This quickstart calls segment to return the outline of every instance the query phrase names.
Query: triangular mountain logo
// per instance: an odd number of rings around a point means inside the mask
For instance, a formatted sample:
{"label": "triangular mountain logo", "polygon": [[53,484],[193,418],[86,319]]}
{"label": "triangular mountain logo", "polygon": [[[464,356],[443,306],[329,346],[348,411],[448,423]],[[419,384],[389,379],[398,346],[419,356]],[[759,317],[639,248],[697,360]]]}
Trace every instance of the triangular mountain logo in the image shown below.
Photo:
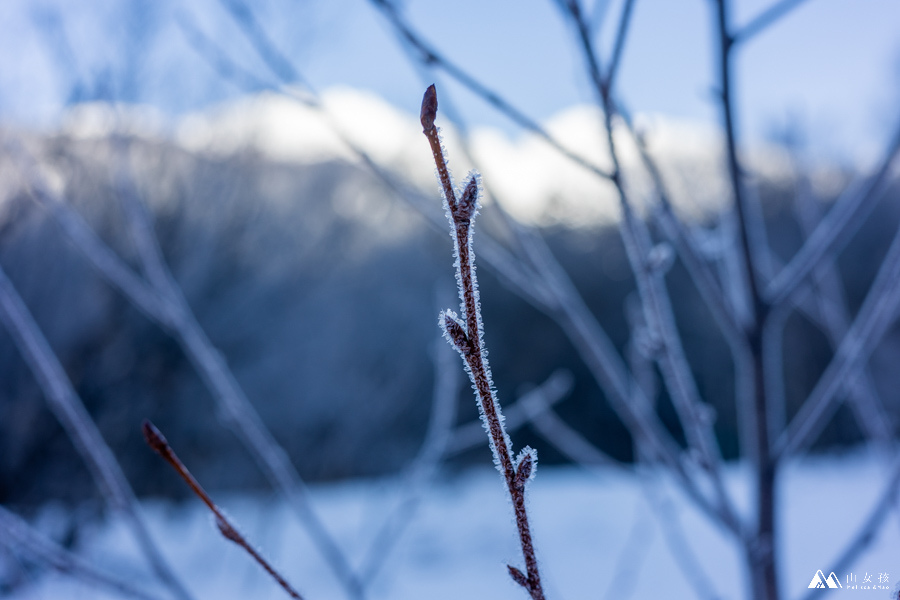
{"label": "triangular mountain logo", "polygon": [[830,588],[843,588],[839,581],[834,572],[832,572],[829,576],[826,581],[826,585]]}
{"label": "triangular mountain logo", "polygon": [[818,570],[812,579],[808,587],[812,589],[817,588],[843,588],[833,571],[826,579],[822,570]]}

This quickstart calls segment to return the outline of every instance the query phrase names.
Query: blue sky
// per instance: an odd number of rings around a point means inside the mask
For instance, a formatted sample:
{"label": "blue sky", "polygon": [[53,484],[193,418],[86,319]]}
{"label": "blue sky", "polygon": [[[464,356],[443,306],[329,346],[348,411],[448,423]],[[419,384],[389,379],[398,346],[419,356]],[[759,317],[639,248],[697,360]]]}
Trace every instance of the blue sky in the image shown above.
{"label": "blue sky", "polygon": [[[131,0],[125,4],[111,0],[5,0],[0,9],[0,117],[7,122],[52,123],[69,100],[107,94],[156,107],[172,117],[237,97],[246,92],[220,78],[187,42],[177,19],[186,19],[219,43],[232,58],[254,72],[266,72],[218,0]],[[750,141],[769,137],[789,124],[802,126],[817,154],[848,160],[868,157],[880,148],[900,114],[900,3],[893,0],[808,0],[742,48],[738,56],[736,85],[741,133]],[[545,119],[573,105],[592,101],[582,60],[553,0],[457,0],[450,2],[407,0],[403,9],[418,30],[445,55],[538,120]],[[261,0],[251,4],[259,21],[309,81],[319,89],[340,85],[371,90],[402,109],[416,113],[424,81],[398,45],[388,25],[367,0],[304,1],[300,0]],[[619,95],[635,110],[708,123],[719,121],[714,95],[715,63],[711,0],[638,0],[618,82]],[[439,84],[472,126],[496,126],[515,136],[515,126],[482,102],[438,75]],[[585,2],[597,25],[599,47],[607,53],[621,5],[620,1]],[[743,24],[775,2],[771,0],[738,0],[733,6],[733,22]]]}

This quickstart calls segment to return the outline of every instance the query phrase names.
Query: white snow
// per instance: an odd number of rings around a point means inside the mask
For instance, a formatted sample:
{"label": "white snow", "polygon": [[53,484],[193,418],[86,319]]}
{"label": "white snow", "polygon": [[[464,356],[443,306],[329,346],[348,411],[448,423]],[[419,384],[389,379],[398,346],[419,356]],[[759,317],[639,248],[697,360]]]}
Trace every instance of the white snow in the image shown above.
{"label": "white snow", "polygon": [[[528,488],[529,508],[548,598],[554,599],[611,598],[697,598],[667,545],[657,517],[652,515],[637,477],[630,473],[544,466]],[[430,485],[407,529],[371,587],[371,599],[526,598],[505,572],[507,563],[522,567],[511,510],[499,477],[491,468],[481,468]],[[833,560],[875,502],[888,475],[878,461],[857,454],[788,465],[781,485],[781,581],[785,599],[803,598],[812,577],[820,570],[827,574],[834,570]],[[243,552],[220,536],[198,503],[177,506],[159,500],[144,503],[153,534],[197,598],[240,599],[278,599],[286,597]],[[256,547],[261,548],[308,600],[340,598],[344,595],[290,511],[281,501],[262,494],[214,494]],[[356,565],[360,564],[380,524],[401,497],[391,481],[378,480],[312,486],[315,507]],[[678,520],[710,583],[703,597],[746,598],[747,581],[738,552],[725,533],[713,527],[677,493],[671,495]],[[847,576],[856,575],[858,584],[868,575],[888,574],[891,589],[900,579],[900,521],[892,514],[877,533],[877,539],[849,571],[835,573],[845,589],[829,590],[830,598],[887,599],[888,590],[846,589]],[[134,582],[150,581],[123,524],[111,522],[89,530],[80,553],[102,567]],[[11,600],[112,598],[60,574],[45,574],[10,596]],[[746,471],[731,466],[726,481],[743,512],[749,505]]]}

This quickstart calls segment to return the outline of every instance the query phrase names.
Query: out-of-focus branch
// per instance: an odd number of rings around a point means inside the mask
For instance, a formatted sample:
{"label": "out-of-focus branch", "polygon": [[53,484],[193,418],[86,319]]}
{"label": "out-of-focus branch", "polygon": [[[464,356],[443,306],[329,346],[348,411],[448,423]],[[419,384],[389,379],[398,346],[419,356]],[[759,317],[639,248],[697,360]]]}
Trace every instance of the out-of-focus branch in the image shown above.
{"label": "out-of-focus branch", "polygon": [[900,306],[900,228],[896,234],[860,309],[830,363],[788,427],[778,440],[774,450],[779,456],[789,456],[810,445],[827,423],[838,403],[838,394],[848,382],[848,378],[854,379],[859,376],[859,370],[895,320]]}
{"label": "out-of-focus branch", "polygon": [[727,169],[738,222],[739,247],[750,310],[749,321],[744,328],[750,369],[752,373],[752,422],[754,449],[755,518],[754,533],[745,546],[753,593],[758,600],[777,600],[779,594],[776,531],[776,493],[777,455],[772,453],[770,426],[771,403],[769,378],[782,375],[768,371],[765,356],[765,342],[770,305],[764,296],[757,257],[769,250],[753,245],[764,240],[763,224],[756,219],[758,214],[750,204],[751,200],[746,192],[743,172],[739,161],[734,100],[732,93],[732,66],[734,58],[734,38],[729,20],[730,0],[715,0],[715,31],[718,38],[718,82],[720,87],[722,118],[726,143]]}
{"label": "out-of-focus branch", "polygon": [[[663,280],[665,260],[653,257],[667,251],[668,246],[654,246],[644,223],[635,215],[622,179],[617,147],[612,130],[615,107],[610,94],[610,90],[600,71],[599,60],[578,0],[567,0],[567,16],[576,29],[585,61],[600,107],[604,112],[606,141],[613,163],[612,181],[616,187],[623,215],[620,224],[620,231],[646,314],[648,330],[659,348],[656,357],[688,441],[701,457],[703,468],[707,471],[716,490],[719,502],[724,512],[733,515],[734,509],[721,480],[721,457],[713,430],[712,409],[700,400],[690,367],[687,361],[671,308],[671,302]],[[626,31],[628,22],[627,15],[620,30]]]}
{"label": "out-of-focus branch", "polygon": [[746,42],[755,36],[767,29],[782,18],[807,1],[805,0],[779,0],[767,9],[763,11],[748,23],[734,33],[732,37],[735,44],[741,44]]}
{"label": "out-of-focus branch", "polygon": [[136,497],[114,455],[74,389],[58,359],[16,290],[4,271],[0,268],[0,319],[15,343],[41,388],[51,410],[64,429],[83,460],[110,508],[121,513],[153,571],[174,597],[190,600],[191,596],[176,576],[151,537],[141,514]]}
{"label": "out-of-focus branch", "polygon": [[895,159],[900,152],[900,124],[892,138],[876,171],[859,187],[850,188],[838,199],[800,249],[789,262],[766,287],[765,298],[768,303],[775,305],[789,301],[802,287],[817,265],[840,251],[866,219],[883,194]]}
{"label": "out-of-focus branch", "polygon": [[74,553],[69,551],[50,540],[30,526],[27,522],[0,505],[0,545],[4,545],[11,553],[50,567],[73,578],[84,582],[89,585],[104,589],[116,594],[141,600],[160,600],[160,596],[149,593],[130,582],[121,580],[98,569]]}
{"label": "out-of-focus branch", "polygon": [[[814,292],[812,301],[817,309],[821,328],[836,351],[847,333],[851,322],[841,279],[835,261],[822,261],[816,269],[814,275]],[[863,364],[858,377],[851,377],[846,388],[849,395],[850,404],[859,426],[875,444],[883,450],[890,444],[893,437],[892,420],[876,387],[869,369]],[[801,176],[795,200],[795,211],[801,226],[809,235],[821,218],[819,202],[813,195],[806,177]]]}
{"label": "out-of-focus branch", "polygon": [[144,420],[142,428],[146,443],[168,463],[185,482],[192,491],[207,507],[214,517],[216,526],[223,537],[239,546],[251,556],[293,599],[302,600],[301,596],[283,577],[244,537],[213,501],[172,449],[163,435],[150,421]]}
{"label": "out-of-focus branch", "polygon": [[608,94],[612,93],[613,86],[624,51],[625,41],[630,28],[631,19],[635,0],[625,0],[620,19],[613,50],[609,65],[608,64],[604,84]]}
{"label": "out-of-focus branch", "polygon": [[224,6],[240,26],[240,28],[264,62],[280,80],[288,84],[297,83],[309,87],[299,71],[287,57],[270,38],[265,28],[261,26],[250,7],[241,0],[220,0],[220,4]]}

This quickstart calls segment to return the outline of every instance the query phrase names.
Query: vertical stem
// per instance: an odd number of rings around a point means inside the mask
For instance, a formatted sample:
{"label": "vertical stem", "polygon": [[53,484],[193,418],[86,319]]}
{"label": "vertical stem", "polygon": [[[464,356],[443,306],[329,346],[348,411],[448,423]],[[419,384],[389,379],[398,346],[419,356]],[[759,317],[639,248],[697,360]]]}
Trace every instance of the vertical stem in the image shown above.
{"label": "vertical stem", "polygon": [[488,429],[493,453],[501,471],[513,504],[517,528],[526,568],[526,575],[510,565],[508,569],[513,579],[527,591],[533,600],[545,600],[525,505],[525,483],[533,468],[532,455],[523,455],[517,470],[513,462],[507,436],[502,423],[502,419],[492,388],[491,379],[483,347],[482,330],[474,265],[474,254],[471,243],[472,222],[477,210],[478,185],[477,176],[471,177],[460,197],[454,191],[437,129],[434,124],[438,106],[435,88],[433,84],[426,91],[422,102],[421,120],[423,131],[430,144],[449,213],[457,258],[457,278],[464,311],[465,329],[450,313],[442,313],[442,325],[450,341],[462,356],[468,367]]}
{"label": "vertical stem", "polygon": [[768,404],[766,393],[766,376],[763,353],[763,335],[770,308],[760,292],[750,237],[751,219],[741,181],[742,175],[738,161],[731,78],[731,63],[734,40],[728,27],[727,0],[717,0],[717,22],[720,44],[720,78],[728,167],[738,220],[742,259],[751,299],[752,318],[745,331],[752,364],[754,392],[753,397],[754,428],[756,449],[755,480],[757,495],[757,530],[747,549],[747,555],[755,599],[760,600],[778,600],[775,537],[775,493],[777,462],[772,455],[769,434]]}

